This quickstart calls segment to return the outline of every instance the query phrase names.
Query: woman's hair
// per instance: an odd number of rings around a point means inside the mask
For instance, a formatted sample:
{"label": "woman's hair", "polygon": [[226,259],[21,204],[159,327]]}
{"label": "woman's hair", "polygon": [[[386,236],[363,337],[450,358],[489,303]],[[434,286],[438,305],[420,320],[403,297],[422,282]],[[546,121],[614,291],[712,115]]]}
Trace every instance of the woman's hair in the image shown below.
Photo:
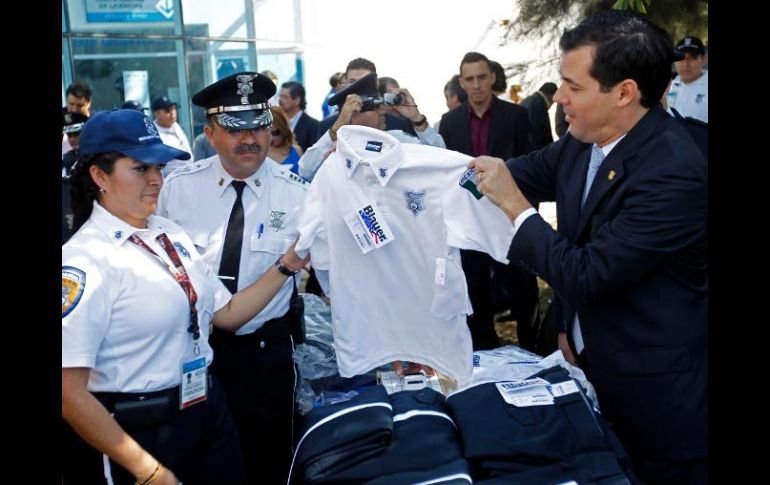
{"label": "woman's hair", "polygon": [[106,152],[92,155],[84,155],[79,158],[71,175],[71,204],[73,211],[73,232],[78,230],[90,217],[93,207],[93,201],[98,199],[99,193],[99,188],[92,178],[90,172],[90,166],[95,165],[102,169],[106,174],[111,174],[114,168],[115,162],[119,159],[126,156],[117,152]]}
{"label": "woman's hair", "polygon": [[283,110],[279,107],[270,107],[273,118],[272,130],[278,130],[284,137],[284,146],[290,146],[294,144],[294,136],[289,126],[289,121]]}

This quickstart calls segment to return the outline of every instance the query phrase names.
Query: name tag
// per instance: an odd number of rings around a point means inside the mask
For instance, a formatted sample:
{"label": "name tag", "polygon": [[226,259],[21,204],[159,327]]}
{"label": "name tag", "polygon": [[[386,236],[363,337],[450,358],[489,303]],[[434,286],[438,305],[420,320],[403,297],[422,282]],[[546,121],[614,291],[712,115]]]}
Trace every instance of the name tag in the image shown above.
{"label": "name tag", "polygon": [[185,409],[195,404],[206,400],[208,383],[206,361],[205,356],[188,361],[182,363],[182,377],[180,389],[180,409]]}
{"label": "name tag", "polygon": [[366,254],[372,250],[377,249],[389,243],[394,240],[394,236],[385,219],[382,213],[375,203],[371,203],[363,207],[345,215],[344,219],[350,231],[363,254]]}

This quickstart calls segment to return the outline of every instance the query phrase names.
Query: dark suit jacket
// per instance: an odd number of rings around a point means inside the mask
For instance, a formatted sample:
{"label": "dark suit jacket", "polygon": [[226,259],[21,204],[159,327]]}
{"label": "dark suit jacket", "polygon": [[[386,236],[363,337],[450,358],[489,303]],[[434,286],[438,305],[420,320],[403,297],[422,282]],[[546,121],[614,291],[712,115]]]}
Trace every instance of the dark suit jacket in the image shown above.
{"label": "dark suit jacket", "polygon": [[528,110],[531,129],[530,145],[533,150],[542,148],[548,144],[553,142],[553,138],[548,110],[547,101],[539,91],[522,100],[520,104]]}
{"label": "dark suit jacket", "polygon": [[[524,154],[529,152],[529,138],[530,128],[527,110],[516,104],[501,100],[493,96],[492,100],[493,108],[488,141],[488,149],[491,156],[505,159]],[[470,135],[470,117],[467,101],[444,114],[441,119],[439,133],[443,138],[448,149],[457,151],[472,156],[472,147]]]}
{"label": "dark suit jacket", "polygon": [[[386,130],[400,130],[413,136],[417,137],[413,124],[401,116],[396,116],[389,113],[385,114]],[[335,113],[323,119],[319,125],[317,139],[319,139],[336,121],[340,113]]]}
{"label": "dark suit jacket", "polygon": [[554,301],[564,326],[569,329],[578,310],[587,359],[587,374],[596,389],[603,414],[611,421],[632,456],[675,461],[707,457],[707,313],[708,289],[707,240],[707,164],[682,125],[658,106],[650,110],[610,153],[599,168],[584,207],[580,208],[591,147],[568,134],[542,150],[506,162],[525,196],[534,201],[556,201],[558,232],[536,214],[530,217],[520,226],[510,248],[509,259],[521,261],[542,276],[559,296]]}
{"label": "dark suit jacket", "polygon": [[296,125],[293,132],[297,142],[304,152],[318,140],[318,131],[319,121],[311,117],[305,112],[303,112]]}

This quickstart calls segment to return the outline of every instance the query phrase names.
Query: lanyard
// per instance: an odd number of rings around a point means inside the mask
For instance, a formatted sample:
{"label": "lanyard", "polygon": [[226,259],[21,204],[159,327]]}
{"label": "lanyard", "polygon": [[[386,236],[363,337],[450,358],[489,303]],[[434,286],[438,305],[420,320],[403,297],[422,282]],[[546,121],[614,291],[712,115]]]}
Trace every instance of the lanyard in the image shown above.
{"label": "lanyard", "polygon": [[136,234],[132,234],[128,239],[133,243],[143,248],[160,261],[168,269],[187,296],[190,307],[190,325],[186,330],[192,334],[194,342],[194,354],[199,356],[200,350],[198,344],[198,340],[200,337],[200,329],[198,323],[198,313],[195,305],[198,298],[195,290],[176,250],[166,234],[161,232],[155,239],[168,255],[174,264],[174,266],[170,265],[164,260],[140,238]]}

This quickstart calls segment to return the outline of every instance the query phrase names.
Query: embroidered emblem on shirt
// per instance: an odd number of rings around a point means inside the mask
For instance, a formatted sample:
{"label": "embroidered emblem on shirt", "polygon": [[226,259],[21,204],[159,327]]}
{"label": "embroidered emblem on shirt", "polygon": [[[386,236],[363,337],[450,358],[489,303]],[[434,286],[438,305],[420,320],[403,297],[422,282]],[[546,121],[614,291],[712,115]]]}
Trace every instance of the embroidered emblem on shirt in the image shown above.
{"label": "embroidered emblem on shirt", "polygon": [[224,179],[222,178],[220,178],[218,182],[218,185],[221,186],[223,185]]}
{"label": "embroidered emblem on shirt", "polygon": [[122,235],[122,231],[115,231],[114,234],[114,238],[118,240],[121,239]]}
{"label": "embroidered emblem on shirt", "polygon": [[237,83],[237,94],[241,96],[241,103],[245,105],[248,104],[248,95],[254,93],[253,86],[253,80],[255,76],[246,74],[241,74],[236,77]]}
{"label": "embroidered emblem on shirt", "polygon": [[150,136],[155,137],[159,136],[157,129],[153,122],[147,117],[144,118],[144,119],[146,131]]}
{"label": "embroidered emblem on shirt", "polygon": [[86,281],[86,274],[81,270],[75,267],[69,266],[62,266],[62,318],[68,315],[75,307],[80,300],[83,293]]}
{"label": "embroidered emblem on shirt", "polygon": [[425,210],[425,208],[423,204],[424,202],[425,191],[417,192],[406,191],[404,194],[405,195],[408,209],[416,216],[421,212]]}
{"label": "embroidered emblem on shirt", "polygon": [[269,220],[270,218],[269,226],[273,228],[276,232],[285,227],[284,220],[285,212],[277,211],[271,211],[269,214]]}
{"label": "embroidered emblem on shirt", "polygon": [[346,166],[348,169],[351,168],[352,164],[352,161],[350,159],[346,159]]}
{"label": "embroidered emblem on shirt", "polygon": [[387,173],[388,167],[383,167],[379,169],[379,174],[381,178],[385,178],[387,175]]}
{"label": "embroidered emblem on shirt", "polygon": [[257,187],[261,186],[261,182],[259,178],[256,178],[254,182]]}
{"label": "embroidered emblem on shirt", "polygon": [[186,248],[179,242],[174,242],[173,244],[177,251],[189,259],[190,259],[190,254]]}
{"label": "embroidered emblem on shirt", "polygon": [[701,103],[705,96],[704,94],[697,94],[696,97],[695,102],[697,103]]}

